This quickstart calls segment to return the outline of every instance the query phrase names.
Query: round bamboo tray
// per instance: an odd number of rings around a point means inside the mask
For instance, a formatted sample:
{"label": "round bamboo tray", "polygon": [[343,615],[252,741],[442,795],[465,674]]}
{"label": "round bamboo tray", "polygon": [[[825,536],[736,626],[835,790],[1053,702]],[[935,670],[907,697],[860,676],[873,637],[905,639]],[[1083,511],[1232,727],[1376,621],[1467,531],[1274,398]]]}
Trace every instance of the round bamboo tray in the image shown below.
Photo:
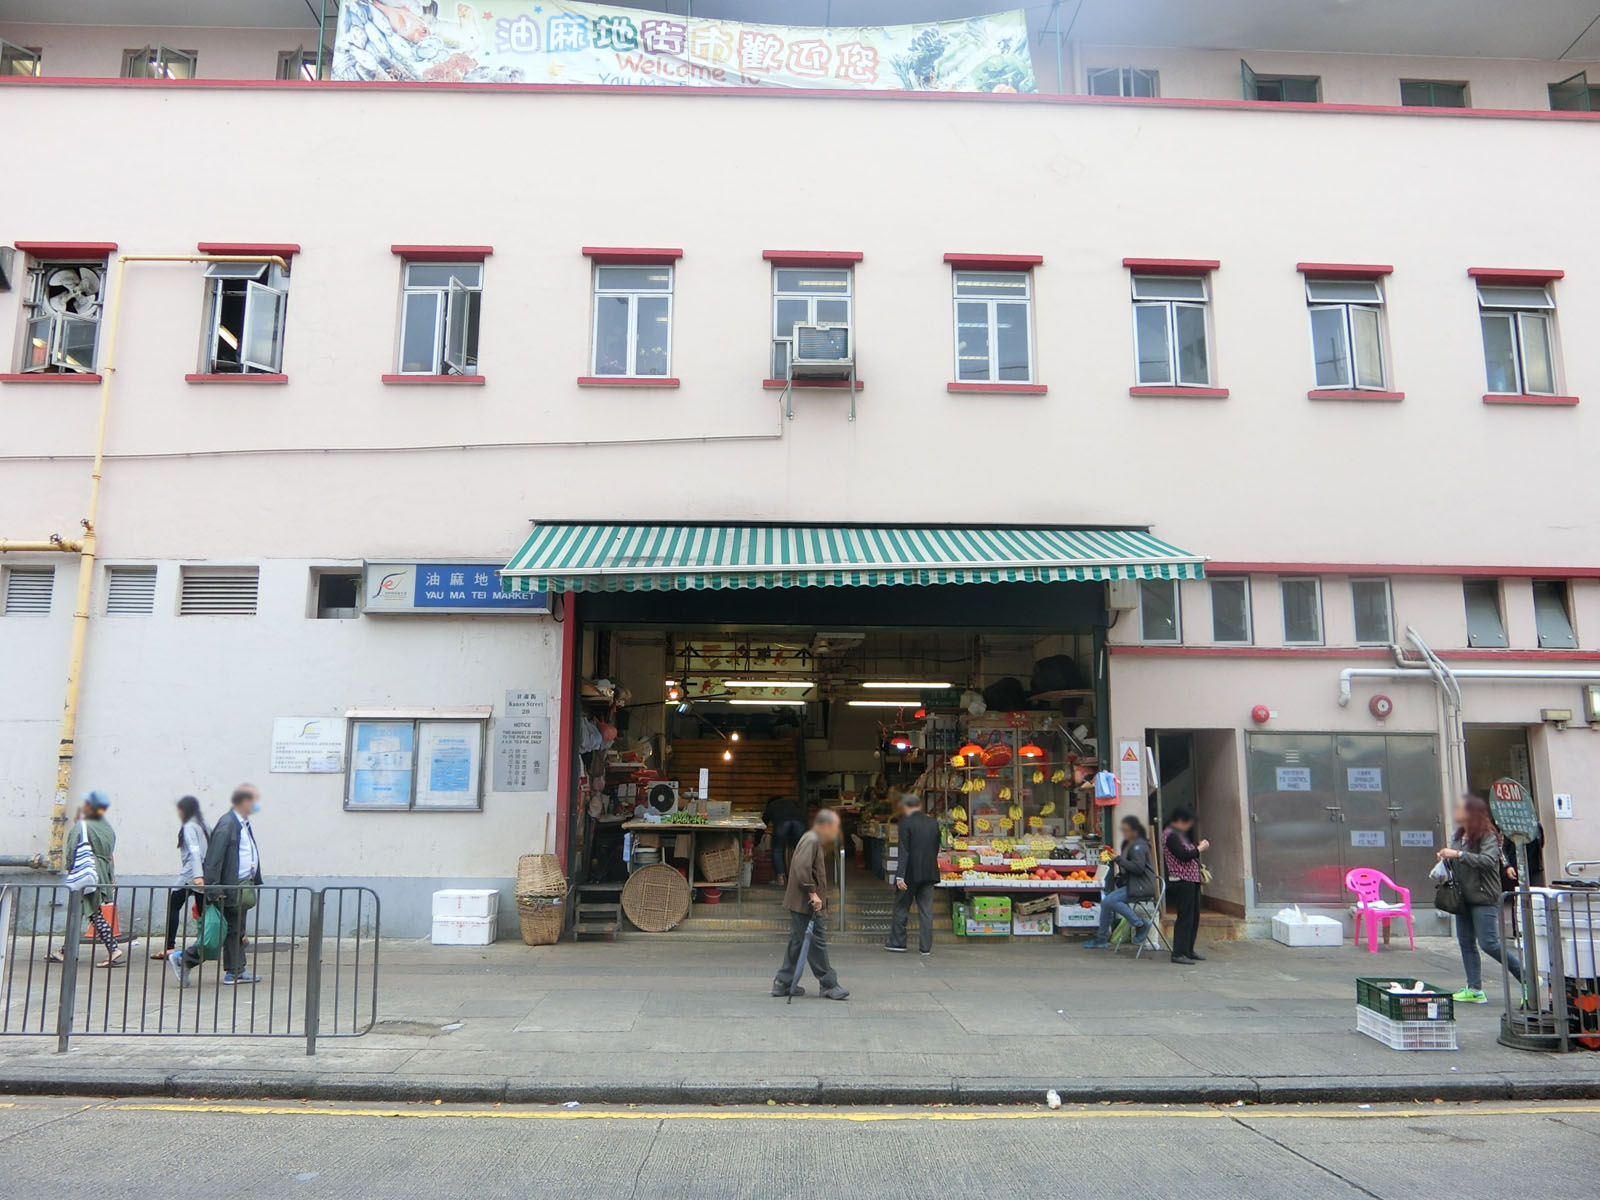
{"label": "round bamboo tray", "polygon": [[690,890],[686,879],[675,869],[663,863],[640,868],[627,881],[622,892],[622,908],[631,923],[641,931],[662,932],[674,928],[688,915],[690,908]]}

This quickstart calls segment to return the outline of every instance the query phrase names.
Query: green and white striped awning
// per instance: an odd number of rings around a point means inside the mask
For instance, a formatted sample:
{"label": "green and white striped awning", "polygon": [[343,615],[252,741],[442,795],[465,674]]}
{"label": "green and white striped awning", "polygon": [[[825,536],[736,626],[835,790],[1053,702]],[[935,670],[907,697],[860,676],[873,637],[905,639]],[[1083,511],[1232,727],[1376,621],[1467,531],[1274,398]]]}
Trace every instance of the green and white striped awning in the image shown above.
{"label": "green and white striped awning", "polygon": [[716,525],[686,524],[594,524],[537,523],[527,541],[500,573],[506,591],[628,591],[1086,581],[1203,578],[1202,558],[1134,529],[1021,527]]}

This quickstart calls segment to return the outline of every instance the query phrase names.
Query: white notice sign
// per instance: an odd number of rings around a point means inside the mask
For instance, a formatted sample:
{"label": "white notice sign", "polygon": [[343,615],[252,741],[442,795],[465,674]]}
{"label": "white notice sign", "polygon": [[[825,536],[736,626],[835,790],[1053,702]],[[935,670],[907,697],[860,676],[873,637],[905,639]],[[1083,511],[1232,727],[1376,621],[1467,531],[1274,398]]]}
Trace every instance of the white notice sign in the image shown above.
{"label": "white notice sign", "polygon": [[1118,742],[1118,758],[1117,773],[1120,799],[1143,796],[1144,793],[1140,744],[1136,739],[1123,739]]}
{"label": "white notice sign", "polygon": [[273,773],[338,773],[344,771],[345,722],[343,718],[327,717],[282,717],[274,719],[269,771]]}
{"label": "white notice sign", "polygon": [[1351,792],[1383,792],[1383,769],[1375,767],[1347,768],[1347,789]]}
{"label": "white notice sign", "polygon": [[506,692],[505,717],[496,724],[495,754],[493,786],[496,791],[521,792],[546,790],[549,785],[549,720],[545,692],[528,689],[513,689]]}
{"label": "white notice sign", "polygon": [[1386,846],[1386,832],[1381,830],[1373,830],[1369,831],[1353,830],[1351,834],[1351,843],[1353,847],[1380,848]]}
{"label": "white notice sign", "polygon": [[1311,777],[1311,769],[1307,767],[1277,767],[1276,772],[1276,783],[1278,791],[1310,791],[1312,786]]}
{"label": "white notice sign", "polygon": [[1402,848],[1432,848],[1435,843],[1433,830],[1400,830],[1400,844]]}

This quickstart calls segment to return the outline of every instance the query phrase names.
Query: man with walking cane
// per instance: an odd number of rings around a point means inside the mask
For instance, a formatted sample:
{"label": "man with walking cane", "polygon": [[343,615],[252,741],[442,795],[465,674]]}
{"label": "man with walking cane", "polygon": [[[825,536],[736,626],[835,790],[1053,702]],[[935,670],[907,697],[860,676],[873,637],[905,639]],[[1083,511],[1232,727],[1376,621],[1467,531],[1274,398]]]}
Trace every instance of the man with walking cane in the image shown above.
{"label": "man with walking cane", "polygon": [[828,848],[836,842],[841,832],[837,813],[825,808],[818,811],[811,830],[803,835],[791,855],[784,901],[790,917],[790,932],[784,960],[775,978],[771,995],[776,996],[804,995],[804,990],[797,982],[806,960],[819,981],[822,997],[844,1001],[850,993],[839,986],[837,975],[829,963],[826,933],[822,916],[826,908],[827,889],[826,868]]}

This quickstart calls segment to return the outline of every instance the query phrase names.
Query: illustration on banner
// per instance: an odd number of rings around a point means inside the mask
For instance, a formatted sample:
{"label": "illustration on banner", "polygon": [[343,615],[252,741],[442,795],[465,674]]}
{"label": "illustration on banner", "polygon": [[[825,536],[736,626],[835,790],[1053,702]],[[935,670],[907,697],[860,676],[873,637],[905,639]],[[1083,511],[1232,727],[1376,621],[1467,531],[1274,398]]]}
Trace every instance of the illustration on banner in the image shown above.
{"label": "illustration on banner", "polygon": [[1035,92],[1024,11],[1019,10],[950,21],[883,27],[791,27],[697,18],[589,3],[512,0],[483,7],[446,0],[349,0],[340,9],[332,77],[345,81],[553,83],[635,86],[774,87],[853,90],[928,90],[970,92]]}

